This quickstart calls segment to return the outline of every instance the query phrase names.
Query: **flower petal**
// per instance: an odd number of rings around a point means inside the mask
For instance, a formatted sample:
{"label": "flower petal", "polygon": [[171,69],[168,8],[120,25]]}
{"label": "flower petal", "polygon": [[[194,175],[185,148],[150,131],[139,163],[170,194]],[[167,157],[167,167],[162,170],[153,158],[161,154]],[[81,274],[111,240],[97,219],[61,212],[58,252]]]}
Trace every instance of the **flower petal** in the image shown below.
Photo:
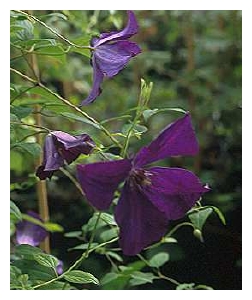
{"label": "flower petal", "polygon": [[191,172],[187,170],[178,168],[171,168],[153,167],[148,170],[149,176],[150,181],[151,179],[151,184],[142,186],[143,191],[146,196],[153,204],[156,207],[161,211],[165,213],[168,219],[171,220],[177,219],[183,217],[187,211],[191,208],[202,195],[204,193],[209,191],[209,188],[205,187],[195,175]]}
{"label": "flower petal", "polygon": [[134,185],[128,180],[125,184],[120,198],[115,210],[115,218],[120,228],[120,233],[119,244],[125,255],[136,255],[143,249],[149,245],[160,240],[167,230],[168,222],[167,218],[164,213],[157,209],[140,190],[137,185]]}
{"label": "flower petal", "polygon": [[93,85],[91,90],[87,98],[82,101],[80,105],[81,106],[87,105],[91,103],[99,96],[102,91],[102,90],[100,87],[101,84],[103,80],[104,76],[97,63],[96,62],[94,55],[93,56],[92,60],[93,72]]}
{"label": "flower petal", "polygon": [[45,139],[44,150],[43,161],[41,166],[39,166],[36,172],[36,176],[37,176],[42,180],[46,179],[48,176],[49,178],[53,175],[53,171],[57,170],[64,165],[64,161],[63,157],[59,154],[57,148],[55,144],[55,138],[53,135],[49,134],[50,135],[47,135]]}
{"label": "flower petal", "polygon": [[140,167],[158,160],[163,159],[170,156],[185,155],[194,155],[198,153],[199,149],[198,143],[192,126],[190,114],[188,112],[185,116],[172,123],[165,129],[159,135],[156,139],[151,142],[149,146],[141,148],[135,157],[134,164],[136,167]]}
{"label": "flower petal", "polygon": [[[48,236],[48,232],[42,227],[26,220],[23,220],[16,225],[16,240],[17,244],[28,244],[32,246],[38,246],[40,242],[41,242]],[[41,220],[38,214],[34,212],[30,211],[27,214],[41,221]]]}
{"label": "flower petal", "polygon": [[69,164],[77,158],[81,153],[85,154],[89,154],[95,146],[95,144],[91,138],[86,134],[79,135],[75,136],[73,136],[67,133],[60,131],[54,131],[53,130],[52,135],[56,138],[59,145],[58,150],[62,156],[67,162]]}
{"label": "flower petal", "polygon": [[108,41],[122,40],[130,38],[132,36],[137,33],[138,29],[138,24],[134,14],[133,11],[127,11],[128,17],[128,21],[126,26],[123,30],[115,32],[103,33],[100,35],[99,39],[93,41],[93,46],[96,47],[105,43],[110,42]]}
{"label": "flower petal", "polygon": [[128,41],[118,41],[115,43],[102,45],[97,48],[94,53],[95,59],[99,67],[103,74],[109,77],[115,76],[118,72],[122,70],[132,57],[133,57],[141,52],[141,50],[137,44],[133,42]]}
{"label": "flower petal", "polygon": [[113,195],[119,184],[121,182],[127,177],[129,172],[131,168],[131,161],[126,159],[113,161],[103,162],[99,162],[91,164],[83,165],[77,165],[77,175],[82,188],[87,198],[91,205],[100,210],[108,209],[113,199]]}

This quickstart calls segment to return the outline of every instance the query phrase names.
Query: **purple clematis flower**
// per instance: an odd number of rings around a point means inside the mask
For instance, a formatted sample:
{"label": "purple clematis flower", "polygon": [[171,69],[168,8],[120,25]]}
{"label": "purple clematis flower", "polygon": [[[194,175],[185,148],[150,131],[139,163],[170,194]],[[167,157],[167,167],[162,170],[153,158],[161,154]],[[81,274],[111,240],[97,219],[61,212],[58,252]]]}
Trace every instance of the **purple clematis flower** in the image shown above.
{"label": "purple clematis flower", "polygon": [[42,165],[38,167],[36,174],[42,181],[47,178],[51,178],[54,172],[64,165],[64,160],[69,164],[75,160],[81,153],[85,154],[89,154],[95,146],[95,144],[91,138],[86,134],[79,135],[73,136],[67,133],[60,131],[53,131],[48,135],[46,136],[44,148],[44,157]]}
{"label": "purple clematis flower", "polygon": [[62,261],[58,259],[58,263],[56,267],[57,274],[60,275],[64,272],[63,265],[64,267],[63,261]]}
{"label": "purple clematis flower", "polygon": [[131,11],[127,11],[128,15],[128,22],[126,26],[123,30],[117,32],[101,33],[99,38],[96,37],[92,39],[90,44],[93,49],[91,63],[93,67],[93,86],[88,97],[81,102],[81,106],[86,105],[91,103],[98,97],[101,92],[100,86],[102,82],[104,77],[112,78],[116,75],[124,68],[131,58],[135,56],[141,52],[141,50],[137,44],[127,40],[132,36],[136,34],[138,30],[138,25],[134,13]]}
{"label": "purple clematis flower", "polygon": [[[16,228],[16,243],[19,244],[27,244],[33,246],[37,246],[48,236],[48,232],[42,227],[26,220],[22,220],[21,222],[17,223]],[[42,221],[38,214],[34,212],[30,211],[27,214],[34,218],[40,220],[38,221]]]}
{"label": "purple clematis flower", "polygon": [[147,246],[155,242],[159,241],[166,232],[169,220],[175,220],[183,217],[188,210],[194,205],[201,195],[209,190],[192,172],[181,168],[151,167],[147,168],[146,165],[159,160],[170,156],[185,155],[196,155],[199,149],[193,128],[192,127],[190,116],[188,112],[186,115],[168,126],[161,134],[146,147],[142,148],[133,159],[124,159],[106,162],[100,162],[84,165],[77,165],[77,172],[79,180],[83,190],[86,194],[87,200],[96,208],[100,210],[108,209],[113,199],[114,193],[120,183],[125,181],[120,198],[115,210],[115,217],[120,229],[120,234],[119,243],[125,255],[136,255]]}

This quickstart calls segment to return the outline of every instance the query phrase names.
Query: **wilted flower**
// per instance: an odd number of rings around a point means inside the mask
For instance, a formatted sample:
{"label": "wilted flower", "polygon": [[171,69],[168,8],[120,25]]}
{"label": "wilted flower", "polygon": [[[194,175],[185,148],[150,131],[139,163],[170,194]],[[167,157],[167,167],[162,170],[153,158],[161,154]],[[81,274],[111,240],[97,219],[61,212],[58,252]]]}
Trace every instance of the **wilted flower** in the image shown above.
{"label": "wilted flower", "polygon": [[86,134],[79,135],[73,136],[67,133],[60,131],[53,131],[45,137],[44,153],[44,157],[42,165],[38,167],[36,174],[42,181],[47,178],[51,178],[54,172],[64,165],[65,160],[69,164],[73,161],[78,158],[81,153],[85,154],[89,154],[95,146],[93,140]]}
{"label": "wilted flower", "polygon": [[[48,236],[48,232],[42,227],[27,220],[22,220],[21,222],[17,223],[16,228],[16,243],[19,244],[27,244],[33,246],[37,246]],[[30,211],[27,214],[32,217],[40,221],[42,221],[38,214],[34,212]]]}
{"label": "wilted flower", "polygon": [[137,44],[127,40],[132,36],[136,34],[138,29],[138,25],[134,14],[132,11],[128,11],[128,22],[126,26],[123,30],[117,32],[101,33],[99,38],[96,37],[91,40],[91,46],[93,49],[91,62],[93,67],[93,85],[89,95],[86,99],[82,101],[81,105],[86,105],[94,101],[98,97],[101,92],[100,86],[105,76],[111,78],[116,75],[124,68],[131,58],[135,56],[141,52],[141,50]]}
{"label": "wilted flower", "polygon": [[120,234],[119,243],[125,255],[136,255],[145,247],[159,240],[166,232],[169,221],[181,218],[194,205],[201,195],[210,189],[205,186],[203,186],[198,178],[190,171],[180,168],[155,167],[145,168],[146,165],[159,160],[170,156],[185,155],[196,155],[199,149],[198,145],[192,125],[189,113],[168,126],[161,134],[146,147],[141,148],[133,159],[124,159],[113,161],[96,163],[84,165],[77,165],[77,171],[79,180],[83,190],[86,193],[87,199],[94,207],[100,210],[108,209],[113,199],[114,193],[120,183],[125,180],[121,195],[115,210],[115,218],[120,228]]}

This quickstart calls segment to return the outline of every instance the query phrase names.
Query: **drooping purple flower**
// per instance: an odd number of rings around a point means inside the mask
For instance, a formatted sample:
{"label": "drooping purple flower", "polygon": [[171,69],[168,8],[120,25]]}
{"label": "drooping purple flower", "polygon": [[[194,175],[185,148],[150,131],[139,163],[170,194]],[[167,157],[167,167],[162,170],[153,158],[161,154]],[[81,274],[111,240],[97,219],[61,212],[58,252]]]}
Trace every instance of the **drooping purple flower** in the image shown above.
{"label": "drooping purple flower", "polygon": [[[16,228],[16,243],[19,244],[27,244],[33,246],[37,246],[48,236],[48,232],[42,227],[27,220],[22,220],[21,222],[17,223]],[[40,221],[42,221],[38,214],[34,212],[30,211],[27,214],[32,217]]]}
{"label": "drooping purple flower", "polygon": [[58,263],[56,267],[57,274],[60,275],[64,272],[63,267],[63,261],[62,261],[58,259]]}
{"label": "drooping purple flower", "polygon": [[114,193],[120,183],[125,181],[118,203],[115,210],[115,217],[120,229],[120,234],[119,243],[125,255],[136,255],[143,249],[149,245],[160,240],[167,230],[169,220],[175,220],[183,217],[188,210],[193,206],[203,193],[209,191],[208,187],[203,185],[197,177],[190,171],[180,168],[154,167],[146,167],[146,165],[159,160],[170,156],[187,155],[196,155],[199,149],[198,145],[192,125],[189,113],[184,116],[165,128],[163,132],[146,147],[141,148],[133,159],[124,159],[106,162],[100,162],[84,165],[77,165],[77,172],[80,183],[84,192],[91,205],[100,210],[108,209],[113,199]]}
{"label": "drooping purple flower", "polygon": [[91,46],[93,49],[91,63],[93,67],[93,85],[89,94],[87,98],[81,102],[81,105],[86,105],[92,103],[99,95],[102,91],[100,87],[104,77],[112,78],[120,72],[124,68],[131,58],[135,56],[141,52],[141,50],[137,44],[128,40],[131,37],[136,34],[138,30],[138,25],[134,13],[131,11],[127,11],[128,17],[128,22],[126,26],[123,30],[117,32],[101,33],[99,38],[96,37],[91,40]]}
{"label": "drooping purple flower", "polygon": [[95,146],[95,144],[91,138],[86,134],[79,135],[73,136],[67,133],[60,131],[53,131],[45,137],[44,152],[44,156],[42,165],[37,168],[36,175],[42,180],[47,178],[51,178],[54,172],[64,165],[65,160],[69,164],[75,160],[81,153],[85,154],[89,154]]}

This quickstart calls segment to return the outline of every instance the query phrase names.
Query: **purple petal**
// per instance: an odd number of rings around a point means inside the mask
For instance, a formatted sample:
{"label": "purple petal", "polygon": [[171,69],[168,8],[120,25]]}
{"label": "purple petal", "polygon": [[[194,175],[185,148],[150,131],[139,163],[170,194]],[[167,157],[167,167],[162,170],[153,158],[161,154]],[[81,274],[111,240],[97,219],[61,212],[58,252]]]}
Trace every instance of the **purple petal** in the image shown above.
{"label": "purple petal", "polygon": [[58,148],[57,149],[60,154],[67,162],[69,164],[77,158],[81,153],[85,154],[89,154],[95,146],[95,144],[91,138],[86,134],[84,134],[76,136],[68,135],[70,134],[60,131],[55,131],[51,133],[57,140],[58,144]]}
{"label": "purple petal", "polygon": [[104,76],[97,63],[95,59],[95,58],[94,54],[92,59],[93,71],[93,85],[91,90],[87,98],[81,102],[80,106],[88,105],[89,104],[93,102],[100,94],[102,90],[101,90],[100,86],[103,80]]}
{"label": "purple petal", "polygon": [[[38,246],[40,242],[41,242],[48,236],[48,232],[42,227],[26,220],[23,220],[16,225],[16,240],[17,244],[28,244],[32,246]],[[41,221],[41,219],[38,214],[30,211],[27,214]]]}
{"label": "purple petal", "polygon": [[108,44],[102,45],[97,48],[94,53],[95,59],[99,67],[103,74],[109,77],[115,76],[118,72],[122,70],[132,57],[133,57],[141,52],[141,50],[137,44],[133,42],[127,41],[118,41],[113,44]]}
{"label": "purple petal", "polygon": [[131,181],[127,181],[124,187],[120,198],[115,210],[115,218],[120,228],[120,233],[119,244],[125,255],[136,255],[143,249],[149,245],[160,240],[167,230],[168,222],[167,218],[164,213],[157,209],[140,190],[136,185],[132,185]]}
{"label": "purple petal", "polygon": [[58,259],[58,263],[56,267],[57,274],[60,275],[64,272],[63,265],[64,267],[63,261],[59,260]]}
{"label": "purple petal", "polygon": [[44,155],[42,165],[38,167],[37,172],[36,170],[36,175],[42,180],[46,179],[48,176],[49,178],[53,175],[53,171],[57,170],[64,165],[64,161],[63,157],[59,154],[57,148],[55,144],[55,138],[53,135],[49,134],[50,135],[47,135],[45,139],[44,150]]}
{"label": "purple petal", "polygon": [[138,24],[134,14],[133,11],[127,11],[128,17],[128,21],[126,26],[123,30],[115,32],[103,33],[100,35],[99,39],[95,40],[93,40],[93,45],[94,47],[98,47],[98,46],[111,41],[122,40],[128,39],[129,38],[138,32]]}
{"label": "purple petal", "polygon": [[83,165],[77,165],[77,175],[82,188],[87,198],[91,205],[100,210],[108,209],[113,199],[113,195],[119,184],[121,182],[127,177],[129,172],[131,168],[131,161],[126,159],[113,161],[103,162],[99,162],[91,164]]}
{"label": "purple petal", "polygon": [[134,163],[136,167],[140,167],[158,160],[163,159],[170,156],[185,155],[195,155],[198,153],[199,149],[198,143],[192,126],[190,114],[188,112],[185,116],[179,119],[170,125],[165,129],[162,132],[156,139],[151,142],[149,146],[141,148],[137,154],[135,158]]}
{"label": "purple petal", "polygon": [[36,176],[40,178],[40,180],[45,180],[47,178],[51,178],[53,175],[54,171],[47,171],[43,170],[46,168],[42,165],[38,167],[36,171]]}
{"label": "purple petal", "polygon": [[187,170],[178,168],[171,168],[153,167],[148,170],[150,180],[151,184],[142,187],[143,191],[146,196],[153,204],[156,207],[161,211],[165,213],[168,219],[171,220],[177,219],[183,217],[187,211],[193,207],[196,202],[204,193],[209,191],[209,188],[205,187],[195,175],[191,172]]}

